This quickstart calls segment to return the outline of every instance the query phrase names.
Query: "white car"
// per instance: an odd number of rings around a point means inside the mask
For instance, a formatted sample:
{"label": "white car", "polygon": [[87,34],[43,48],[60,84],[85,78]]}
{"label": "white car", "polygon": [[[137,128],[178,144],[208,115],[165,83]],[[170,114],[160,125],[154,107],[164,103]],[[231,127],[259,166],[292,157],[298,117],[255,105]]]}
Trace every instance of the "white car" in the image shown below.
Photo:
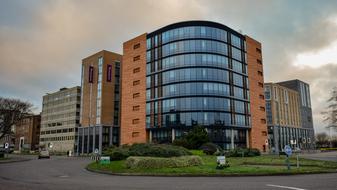
{"label": "white car", "polygon": [[48,158],[49,160],[50,156],[49,151],[47,149],[43,149],[39,151],[38,159],[44,158]]}

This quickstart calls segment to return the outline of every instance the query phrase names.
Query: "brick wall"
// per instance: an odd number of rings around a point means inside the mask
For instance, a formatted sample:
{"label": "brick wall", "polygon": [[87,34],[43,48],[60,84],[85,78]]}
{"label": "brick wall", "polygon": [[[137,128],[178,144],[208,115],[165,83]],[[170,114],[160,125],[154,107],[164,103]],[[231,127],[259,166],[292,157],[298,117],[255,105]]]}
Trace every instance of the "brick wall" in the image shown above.
{"label": "brick wall", "polygon": [[267,136],[266,112],[260,109],[261,106],[265,108],[265,99],[259,95],[264,95],[264,88],[263,86],[264,82],[263,65],[262,59],[261,44],[255,40],[247,36],[246,36],[247,52],[248,73],[249,81],[250,95],[251,117],[251,123],[252,127],[250,131],[249,139],[249,143],[250,147],[259,149],[263,151],[265,146],[265,150],[267,150],[266,142]]}
{"label": "brick wall", "polygon": [[[121,141],[121,145],[125,144],[142,143],[147,142],[146,126],[145,122],[146,118],[146,38],[147,34],[145,33],[133,39],[128,41],[123,44],[123,63],[121,66],[122,85],[121,88],[121,98],[122,102],[121,107],[121,136],[120,134]],[[140,84],[134,85],[134,81],[137,81],[138,79]],[[134,106],[139,106],[138,110],[133,109]]]}

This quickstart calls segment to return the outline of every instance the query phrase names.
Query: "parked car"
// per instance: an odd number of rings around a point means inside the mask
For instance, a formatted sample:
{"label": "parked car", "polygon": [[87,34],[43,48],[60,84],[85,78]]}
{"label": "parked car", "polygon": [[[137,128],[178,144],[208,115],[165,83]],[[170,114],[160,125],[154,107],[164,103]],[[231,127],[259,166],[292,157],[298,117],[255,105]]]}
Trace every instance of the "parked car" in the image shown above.
{"label": "parked car", "polygon": [[47,158],[49,159],[50,158],[50,154],[48,150],[46,149],[41,149],[39,152],[38,159]]}

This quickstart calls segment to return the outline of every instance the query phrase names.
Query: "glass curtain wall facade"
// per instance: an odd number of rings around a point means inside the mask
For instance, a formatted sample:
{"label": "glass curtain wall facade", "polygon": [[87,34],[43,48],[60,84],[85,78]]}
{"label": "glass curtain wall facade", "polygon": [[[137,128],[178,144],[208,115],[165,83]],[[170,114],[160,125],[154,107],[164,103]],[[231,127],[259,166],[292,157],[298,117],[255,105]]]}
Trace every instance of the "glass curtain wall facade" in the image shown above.
{"label": "glass curtain wall facade", "polygon": [[204,23],[203,25],[189,26],[177,26],[156,31],[147,35],[146,76],[146,127],[150,134],[151,142],[169,142],[179,137],[194,126],[200,125],[205,127],[212,141],[226,149],[247,146],[247,131],[251,127],[250,120],[249,85],[247,68],[246,45],[244,36],[228,28]]}

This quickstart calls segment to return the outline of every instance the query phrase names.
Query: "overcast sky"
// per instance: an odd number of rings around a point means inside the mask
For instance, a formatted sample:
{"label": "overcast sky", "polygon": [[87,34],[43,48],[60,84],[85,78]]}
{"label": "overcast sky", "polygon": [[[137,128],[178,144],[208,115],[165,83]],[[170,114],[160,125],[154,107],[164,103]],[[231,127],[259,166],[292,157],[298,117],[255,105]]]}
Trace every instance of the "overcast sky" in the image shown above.
{"label": "overcast sky", "polygon": [[318,1],[302,0],[258,0],[254,1],[248,0],[225,1],[221,0],[128,0],[39,0],[2,0],[0,4],[0,96],[18,98],[32,102],[36,108],[35,112],[41,111],[42,96],[49,92],[56,92],[59,88],[80,85],[81,59],[103,49],[115,52],[122,53],[122,43],[140,34],[152,31],[171,23],[188,20],[208,20],[221,23],[250,36],[262,43],[265,75],[265,82],[276,82],[284,80],[299,79],[310,84],[315,128],[320,133],[324,127],[320,113],[324,108],[330,92],[337,82],[337,1],[333,0]]}

